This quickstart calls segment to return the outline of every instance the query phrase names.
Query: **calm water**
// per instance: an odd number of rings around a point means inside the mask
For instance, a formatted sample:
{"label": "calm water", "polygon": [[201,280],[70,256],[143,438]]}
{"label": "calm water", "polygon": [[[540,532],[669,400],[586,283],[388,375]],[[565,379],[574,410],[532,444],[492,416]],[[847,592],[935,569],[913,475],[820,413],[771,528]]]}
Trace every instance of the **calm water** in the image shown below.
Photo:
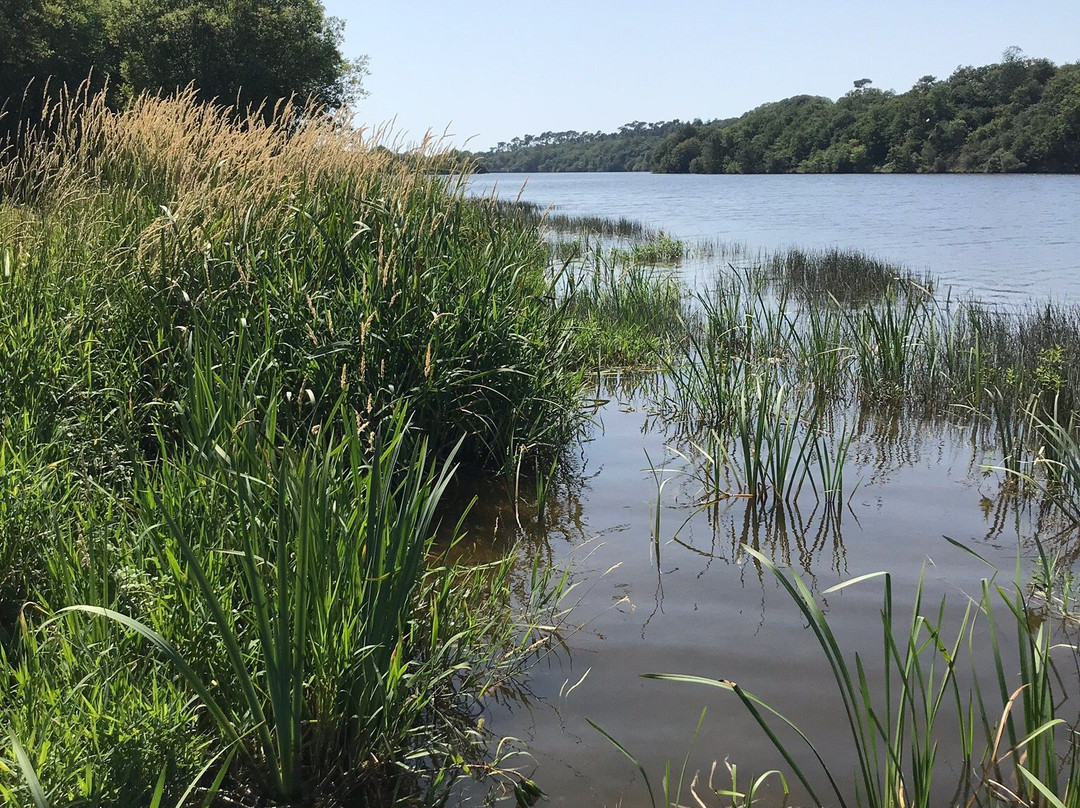
{"label": "calm water", "polygon": [[[646,672],[685,673],[736,680],[798,723],[819,744],[840,776],[850,775],[853,759],[834,686],[817,646],[785,592],[740,549],[749,544],[796,570],[818,592],[856,575],[884,569],[893,573],[898,611],[904,612],[921,576],[931,603],[944,596],[956,622],[989,570],[943,538],[958,539],[1009,571],[1040,528],[1039,516],[999,498],[1000,477],[982,467],[995,461],[963,427],[916,422],[879,424],[851,419],[857,435],[845,479],[859,484],[839,522],[827,518],[804,496],[797,508],[758,513],[736,498],[713,510],[698,510],[699,489],[684,473],[689,450],[650,415],[649,398],[629,386],[605,381],[593,393],[606,400],[580,453],[580,469],[556,492],[545,529],[493,500],[482,501],[473,530],[482,541],[497,527],[508,540],[525,541],[571,571],[578,587],[565,649],[542,660],[531,672],[529,697],[489,704],[489,727],[527,742],[534,759],[521,767],[544,787],[555,806],[648,806],[648,793],[634,767],[587,722],[591,718],[640,758],[658,792],[667,761],[676,773],[689,752],[689,777],[718,761],[715,787],[731,787],[723,760],[738,764],[741,780],[784,764],[731,693],[643,679]],[[1080,233],[1073,220],[1080,207],[1080,178],[972,177],[666,177],[646,175],[540,175],[530,179],[522,196],[568,213],[634,217],[684,238],[716,238],[768,249],[785,245],[854,247],[933,272],[962,290],[995,302],[1080,301]],[[825,598],[830,618],[847,651],[862,653],[872,679],[881,669],[881,582],[870,580]],[[516,196],[524,178],[504,175],[477,179],[481,191],[497,180],[500,195]],[[943,751],[942,804],[956,781]],[[708,708],[699,737],[691,741],[703,708]],[[775,789],[763,805],[780,803]]]}
{"label": "calm water", "polygon": [[638,174],[504,174],[475,177],[470,188],[478,194],[496,189],[499,195],[554,206],[562,214],[625,217],[663,229],[683,239],[717,239],[769,250],[791,246],[856,248],[920,271],[927,270],[960,293],[971,293],[988,303],[1032,300],[1080,301],[1080,176],[912,175],[798,175],[792,176],[662,175]]}

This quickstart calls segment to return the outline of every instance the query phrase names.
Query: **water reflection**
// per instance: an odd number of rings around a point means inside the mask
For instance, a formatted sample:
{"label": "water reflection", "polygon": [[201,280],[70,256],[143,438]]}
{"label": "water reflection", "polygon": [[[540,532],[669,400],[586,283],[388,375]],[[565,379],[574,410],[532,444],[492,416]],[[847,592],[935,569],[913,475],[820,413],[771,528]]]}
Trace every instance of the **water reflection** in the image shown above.
{"label": "water reflection", "polygon": [[[720,496],[704,487],[693,435],[659,417],[649,406],[659,382],[655,376],[612,375],[594,378],[595,422],[567,471],[550,488],[542,516],[521,482],[516,502],[510,485],[481,486],[462,475],[448,503],[444,524],[452,523],[465,504],[475,498],[459,551],[481,561],[519,552],[514,593],[526,603],[534,557],[563,570],[579,585],[564,645],[538,661],[517,688],[492,693],[484,713],[492,733],[526,739],[536,762],[525,768],[559,804],[646,805],[645,792],[631,782],[632,766],[584,720],[593,719],[638,755],[651,775],[684,754],[705,698],[711,711],[689,766],[704,772],[724,757],[758,772],[783,763],[734,701],[640,679],[641,672],[660,671],[694,673],[740,681],[798,720],[831,758],[844,760],[851,748],[833,720],[839,706],[821,685],[827,675],[799,617],[767,571],[743,549],[748,546],[797,571],[817,594],[843,580],[882,568],[892,571],[899,604],[923,574],[927,603],[948,596],[947,620],[957,620],[989,571],[941,538],[946,533],[1006,570],[1015,569],[1017,548],[1033,554],[1036,536],[1072,566],[1080,552],[1080,542],[1044,499],[1025,494],[995,470],[985,428],[944,418],[929,419],[855,408],[835,411],[836,424],[852,431],[844,498],[829,505],[807,488],[792,501]],[[870,659],[881,637],[880,587],[867,584],[821,599],[843,642]],[[885,674],[868,661],[867,675],[873,682]]]}
{"label": "water reflection", "polygon": [[959,292],[973,291],[989,302],[1078,297],[1077,232],[1073,213],[1080,205],[1080,181],[1076,176],[844,175],[746,176],[657,175],[634,173],[590,174],[479,175],[470,179],[470,192],[478,196],[495,192],[503,198],[531,201],[569,215],[625,216],[676,234],[681,238],[714,240],[776,251],[790,246],[852,248],[889,259],[918,272],[928,267]]}

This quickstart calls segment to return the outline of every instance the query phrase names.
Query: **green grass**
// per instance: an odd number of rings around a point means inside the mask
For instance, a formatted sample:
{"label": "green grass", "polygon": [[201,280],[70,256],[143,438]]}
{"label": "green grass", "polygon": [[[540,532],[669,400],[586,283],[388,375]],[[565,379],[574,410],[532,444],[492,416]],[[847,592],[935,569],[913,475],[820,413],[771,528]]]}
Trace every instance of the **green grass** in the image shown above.
{"label": "green grass", "polygon": [[796,295],[809,302],[831,300],[848,305],[872,302],[881,298],[891,291],[919,292],[929,295],[933,288],[932,278],[927,274],[919,275],[862,252],[834,249],[815,251],[793,249],[773,254],[766,262],[766,270],[776,283],[788,293]]}
{"label": "green grass", "polygon": [[647,239],[653,237],[653,231],[640,222],[624,217],[615,218],[593,215],[573,215],[563,214],[551,207],[545,208],[536,203],[518,200],[496,199],[492,196],[492,202],[505,218],[525,223],[536,224],[545,231],[557,234],[581,237],[598,236],[608,239],[626,239],[630,240]]}
{"label": "green grass", "polygon": [[612,253],[612,259],[618,263],[633,265],[652,265],[677,264],[682,260],[686,253],[685,243],[662,232],[634,243],[628,248],[613,248]]}
{"label": "green grass", "polygon": [[669,271],[642,265],[623,266],[602,257],[569,279],[567,306],[575,325],[577,343],[581,351],[583,364],[605,370],[615,368],[648,369],[657,367],[678,349],[684,333],[685,293],[679,279]]}
{"label": "green grass", "polygon": [[564,579],[543,570],[525,602],[511,592],[512,556],[479,568],[453,564],[433,549],[439,496],[454,468],[509,479],[552,470],[586,420],[580,392],[587,370],[578,325],[534,222],[509,218],[494,202],[465,200],[461,184],[428,171],[441,157],[429,153],[419,169],[308,109],[244,122],[183,97],[136,100],[122,112],[110,111],[99,97],[74,97],[54,111],[55,137],[31,139],[0,171],[0,606],[0,733],[12,740],[0,755],[0,792],[7,801],[105,806],[196,804],[216,791],[231,804],[305,804],[354,798],[367,804],[438,803],[467,772],[508,788],[535,788],[503,762],[500,744],[480,727],[478,704],[534,662],[558,625]]}
{"label": "green grass", "polygon": [[[1024,582],[1019,579],[1006,586],[985,579],[980,596],[970,603],[955,625],[947,623],[944,599],[936,605],[924,602],[920,580],[908,618],[898,613],[889,573],[865,574],[827,590],[823,595],[880,578],[883,582],[881,655],[883,679],[870,681],[865,658],[846,653],[817,597],[795,572],[784,571],[768,557],[748,547],[745,551],[774,576],[802,615],[828,663],[842,708],[837,718],[846,728],[857,762],[853,776],[834,767],[812,739],[799,729],[797,716],[783,716],[768,705],[768,697],[749,692],[747,683],[683,674],[644,674],[648,678],[720,689],[733,694],[780,753],[791,776],[797,779],[813,804],[883,808],[938,805],[942,790],[954,792],[949,804],[1004,806],[1020,805],[1049,806],[1076,805],[1080,799],[1076,738],[1059,709],[1062,693],[1055,657],[1076,655],[1076,649],[1055,646],[1046,622],[1034,625]],[[963,678],[964,656],[985,643],[992,649],[992,669]],[[945,751],[939,748],[940,731],[951,722],[959,744]],[[1052,579],[1054,562],[1043,556],[1044,579]],[[1013,652],[1000,645],[999,637],[1013,638]],[[1019,664],[1019,679],[1012,676],[1014,658]]]}

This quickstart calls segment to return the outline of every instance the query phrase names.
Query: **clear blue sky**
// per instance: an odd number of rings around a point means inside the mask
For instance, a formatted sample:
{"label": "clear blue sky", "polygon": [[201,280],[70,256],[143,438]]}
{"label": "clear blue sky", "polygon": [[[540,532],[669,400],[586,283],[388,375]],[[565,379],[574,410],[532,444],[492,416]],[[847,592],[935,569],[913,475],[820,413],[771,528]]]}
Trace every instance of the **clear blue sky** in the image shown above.
{"label": "clear blue sky", "polygon": [[760,104],[801,93],[836,98],[851,89],[853,80],[867,77],[879,88],[906,91],[924,74],[945,78],[958,66],[994,63],[1008,46],[1017,45],[1029,56],[1049,58],[1058,64],[1080,61],[1080,0],[958,0],[879,3],[872,0],[749,0],[745,2],[694,0],[532,0],[424,0],[323,0],[327,13],[345,20],[345,54],[370,56],[369,97],[360,104],[359,120],[368,125],[396,119],[396,131],[411,142],[428,132],[453,134],[452,143],[479,150],[517,136],[552,130],[611,131],[630,121],[734,117]]}

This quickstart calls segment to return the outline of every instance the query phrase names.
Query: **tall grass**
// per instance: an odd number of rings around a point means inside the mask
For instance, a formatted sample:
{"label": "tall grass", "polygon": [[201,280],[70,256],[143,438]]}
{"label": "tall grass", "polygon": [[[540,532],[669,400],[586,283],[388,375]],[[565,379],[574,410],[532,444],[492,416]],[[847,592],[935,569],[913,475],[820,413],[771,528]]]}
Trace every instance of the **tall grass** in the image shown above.
{"label": "tall grass", "polygon": [[891,291],[920,291],[928,295],[934,286],[929,274],[919,274],[861,252],[834,248],[821,251],[807,251],[795,248],[770,255],[766,262],[767,271],[781,287],[807,301],[833,300],[848,305],[875,302]]}
{"label": "tall grass", "polygon": [[573,320],[582,363],[598,370],[623,369],[656,369],[678,348],[684,336],[685,300],[683,288],[677,277],[667,270],[639,264],[622,265],[607,255],[599,255],[588,265],[576,270],[569,267],[566,292],[568,312]]}
{"label": "tall grass", "polygon": [[[461,458],[491,467],[515,462],[521,446],[541,456],[556,451],[577,426],[577,387],[564,313],[551,300],[542,244],[534,232],[501,219],[493,205],[466,201],[452,188],[393,159],[359,134],[302,110],[284,110],[274,120],[233,123],[227,113],[180,99],[141,99],[122,113],[113,113],[95,96],[72,98],[55,111],[57,133],[50,139],[30,137],[0,178],[9,202],[0,225],[8,249],[9,329],[41,340],[16,348],[10,364],[27,370],[11,377],[7,393],[19,397],[41,368],[31,358],[47,356],[72,381],[76,400],[87,387],[110,389],[143,428],[147,411],[174,397],[182,384],[184,340],[192,323],[212,324],[223,340],[242,322],[270,324],[256,339],[267,339],[295,398],[315,398],[310,410],[324,410],[345,384],[352,408],[378,419],[397,399],[408,398],[413,415],[443,452],[466,434]],[[125,374],[99,384],[92,374]],[[90,350],[113,361],[85,361]]]}
{"label": "tall grass", "polygon": [[[857,253],[791,251],[719,272],[712,285],[699,290],[689,303],[682,351],[664,365],[668,376],[661,411],[683,434],[683,444],[704,446],[712,433],[753,434],[743,406],[763,377],[775,378],[798,410],[807,399],[822,413],[821,419],[776,417],[755,419],[761,423],[798,425],[789,445],[807,445],[826,437],[816,453],[817,479],[842,471],[851,437],[815,435],[813,424],[848,421],[852,404],[865,413],[881,413],[889,422],[908,418],[966,421],[989,466],[1006,468],[1009,490],[1055,501],[1069,519],[1069,441],[1076,441],[1079,337],[1076,308],[1048,305],[1010,310],[989,308],[971,300],[936,299],[932,281]],[[730,476],[746,458],[765,455],[751,447],[739,454],[706,453],[714,459],[723,457]],[[1034,478],[1047,484],[1024,485]]]}
{"label": "tall grass", "polygon": [[[177,457],[143,486],[142,513],[161,563],[192,596],[192,608],[208,614],[219,636],[204,643],[222,645],[226,659],[203,677],[185,655],[153,628],[125,614],[98,606],[71,607],[110,618],[148,638],[198,695],[224,741],[237,747],[269,792],[291,801],[329,789],[338,795],[401,775],[396,766],[380,772],[377,760],[391,760],[404,747],[436,758],[440,750],[424,747],[420,730],[440,697],[438,682],[454,673],[445,663],[447,636],[426,637],[411,625],[433,533],[432,518],[451,469],[432,470],[423,442],[410,451],[403,447],[405,422],[398,416],[369,447],[353,428],[340,441],[326,436],[307,449],[279,448],[274,423],[235,425],[235,438],[192,464]],[[425,607],[441,610],[446,604],[435,601]]]}
{"label": "tall grass", "polygon": [[[552,467],[585,418],[579,397],[585,370],[575,322],[548,264],[548,251],[534,226],[508,219],[493,203],[465,200],[461,180],[440,177],[434,149],[408,161],[310,108],[283,107],[245,120],[191,97],[141,98],[115,112],[98,95],[65,95],[0,167],[0,613],[4,619],[0,731],[16,738],[31,766],[0,764],[0,791],[13,801],[30,795],[19,772],[34,771],[46,799],[102,806],[159,803],[206,796],[208,761],[222,762],[220,789],[234,803],[359,799],[369,804],[441,799],[466,770],[533,788],[502,764],[477,719],[483,695],[525,668],[553,633],[520,623],[511,593],[509,558],[481,569],[452,565],[429,544],[450,458],[474,475]],[[526,609],[553,610],[561,583],[541,575]]]}
{"label": "tall grass", "polygon": [[[802,614],[828,663],[842,705],[839,720],[845,723],[857,763],[852,776],[835,768],[793,719],[776,712],[765,699],[734,681],[679,674],[645,674],[649,678],[707,686],[732,692],[775,746],[814,804],[899,807],[939,805],[943,793],[952,793],[948,804],[1060,806],[1078,804],[1076,739],[1059,711],[1062,691],[1058,688],[1050,626],[1031,624],[1031,611],[1021,579],[1006,587],[986,579],[980,597],[972,601],[954,626],[947,625],[945,603],[924,604],[922,583],[917,587],[909,618],[897,614],[890,575],[876,572],[849,580],[823,594],[878,578],[884,581],[882,608],[882,680],[871,681],[864,658],[847,656],[818,599],[796,573],[784,571],[767,556],[746,547],[759,565],[772,572]],[[973,667],[969,683],[962,683],[962,653],[985,643],[992,649],[991,681],[981,679]],[[956,742],[953,748],[940,749],[941,732],[951,723]],[[1015,637],[1016,657],[998,643],[1001,635]],[[1019,687],[1010,673],[1014,657],[1019,663]]]}

